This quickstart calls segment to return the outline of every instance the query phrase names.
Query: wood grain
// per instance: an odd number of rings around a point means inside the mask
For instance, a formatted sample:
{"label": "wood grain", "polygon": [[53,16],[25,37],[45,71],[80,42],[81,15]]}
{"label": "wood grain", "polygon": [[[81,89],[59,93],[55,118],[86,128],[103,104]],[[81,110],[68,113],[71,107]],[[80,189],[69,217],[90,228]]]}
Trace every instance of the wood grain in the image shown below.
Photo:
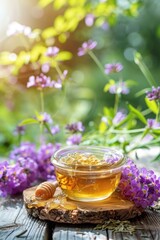
{"label": "wood grain", "polygon": [[130,220],[131,224],[132,224],[136,227],[136,231],[131,235],[128,233],[116,233],[110,230],[95,230],[95,225],[89,224],[68,224],[56,223],[48,221],[42,221],[27,214],[26,208],[23,204],[23,201],[21,197],[14,197],[16,198],[0,199],[0,240],[17,240],[19,239],[28,240],[89,240],[93,239],[100,240],[160,240],[160,211],[156,211],[146,210],[142,215]]}
{"label": "wood grain", "polygon": [[[92,223],[96,224],[104,222],[105,220],[114,219],[124,220],[133,218],[141,214],[142,210],[138,208],[131,202],[122,198],[120,194],[116,192],[109,198],[102,201],[92,202],[84,202],[74,201],[64,197],[59,187],[57,189],[54,197],[46,202],[44,206],[39,206],[38,202],[36,206],[33,202],[33,206],[31,199],[33,198],[36,187],[30,188],[25,190],[23,194],[24,198],[25,205],[28,213],[35,217],[38,217],[39,219],[48,220],[61,223],[70,223],[74,224],[81,223]],[[61,199],[66,203],[62,205],[60,204],[54,208],[48,210],[48,203],[49,203],[58,199],[61,203]],[[69,204],[75,204],[75,209],[71,210],[66,207]]]}
{"label": "wood grain", "polygon": [[5,199],[2,201],[1,199],[0,214],[0,240],[5,240],[20,239],[21,237],[24,239],[31,239],[35,240],[39,239],[45,239],[45,235],[46,236],[48,231],[47,226],[47,222],[41,221],[40,220],[29,217],[28,216],[25,207],[24,207],[22,198],[8,198],[10,199]]}
{"label": "wood grain", "polygon": [[96,239],[99,240],[108,240],[107,235],[105,230],[94,230],[94,226],[92,225],[87,226],[85,225],[75,225],[73,229],[73,225],[65,224],[56,224],[55,227],[52,237],[52,239],[57,240],[83,240],[81,239],[86,240]]}

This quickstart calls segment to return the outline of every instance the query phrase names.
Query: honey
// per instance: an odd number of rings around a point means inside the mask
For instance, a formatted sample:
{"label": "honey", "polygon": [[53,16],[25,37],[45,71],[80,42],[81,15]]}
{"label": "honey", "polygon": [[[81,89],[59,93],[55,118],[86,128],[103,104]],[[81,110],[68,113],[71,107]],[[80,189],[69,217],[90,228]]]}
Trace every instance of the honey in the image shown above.
{"label": "honey", "polygon": [[36,208],[43,208],[47,211],[49,212],[50,211],[53,209],[58,209],[71,210],[75,210],[77,207],[75,203],[73,202],[69,202],[64,195],[65,194],[60,194],[46,200],[37,199],[33,194],[27,202],[27,206],[29,209]]}
{"label": "honey", "polygon": [[[118,185],[120,180],[121,175],[121,171],[114,171],[110,170],[110,164],[107,164],[106,159],[101,159],[94,155],[89,153],[85,154],[75,152],[66,156],[61,158],[60,162],[64,164],[66,168],[62,168],[56,167],[55,171],[56,173],[57,180],[63,192],[71,199],[79,201],[92,201],[101,200],[107,198],[114,192]],[[113,163],[112,166],[113,168]]]}
{"label": "honey", "polygon": [[85,176],[78,174],[77,173],[75,177],[71,175],[66,172],[59,170],[57,170],[56,173],[57,179],[61,188],[66,195],[70,198],[74,200],[93,201],[97,200],[101,200],[108,197],[114,192],[118,185],[121,175],[121,173],[117,173],[109,176],[103,175],[97,176],[91,175]]}

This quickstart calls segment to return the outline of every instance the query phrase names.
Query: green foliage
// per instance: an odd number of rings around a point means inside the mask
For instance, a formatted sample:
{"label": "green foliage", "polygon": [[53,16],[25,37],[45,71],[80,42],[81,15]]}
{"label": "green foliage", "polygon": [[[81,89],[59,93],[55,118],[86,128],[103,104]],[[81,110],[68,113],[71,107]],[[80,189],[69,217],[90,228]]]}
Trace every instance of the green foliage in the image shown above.
{"label": "green foliage", "polygon": [[150,101],[148,98],[145,98],[145,101],[148,107],[154,114],[158,114],[158,106],[155,100]]}
{"label": "green foliage", "polygon": [[38,124],[39,122],[39,121],[33,118],[29,118],[24,120],[18,125],[21,126],[22,126],[30,124]]}
{"label": "green foliage", "polygon": [[145,125],[147,122],[145,118],[141,112],[130,104],[129,103],[129,108],[132,113],[136,115],[134,116],[138,116],[136,117],[140,119],[140,121],[142,121]]}
{"label": "green foliage", "polygon": [[45,7],[54,1],[55,0],[39,0],[39,5],[44,8]]}
{"label": "green foliage", "polygon": [[112,85],[113,86],[115,83],[115,82],[112,78],[111,80],[110,78],[109,83],[107,83],[104,87],[104,92],[108,92],[108,91]]}
{"label": "green foliage", "polygon": [[[66,91],[68,95],[62,102],[65,102],[64,109],[60,105],[62,95],[51,89],[45,91],[48,103],[44,104],[46,109],[51,111],[54,117],[65,124],[67,120],[74,121],[76,114],[81,117],[85,107],[87,108],[86,114],[89,120],[86,133],[83,137],[83,144],[93,144],[120,147],[125,152],[129,152],[140,147],[144,148],[147,146],[141,142],[149,133],[153,136],[153,140],[147,145],[159,145],[159,129],[149,129],[147,125],[147,113],[152,113],[154,117],[159,114],[159,107],[156,101],[150,101],[145,97],[147,109],[133,107],[133,104],[126,104],[127,96],[122,96],[122,94],[115,94],[115,96],[110,96],[109,89],[111,86],[122,80],[122,76],[118,79],[109,78],[108,83],[104,75],[104,67],[96,57],[90,50],[89,55],[103,73],[101,77],[99,71],[94,71],[95,66],[90,68],[90,63],[86,60],[77,59],[75,52],[82,41],[90,38],[99,39],[100,46],[97,55],[102,58],[102,62],[109,61],[118,57],[116,46],[118,39],[109,39],[110,34],[106,29],[103,33],[99,31],[106,22],[112,30],[120,16],[136,17],[142,2],[138,0],[131,1],[127,0],[125,2],[112,0],[105,1],[91,0],[39,0],[39,6],[44,9],[48,7],[56,14],[52,14],[52,24],[42,29],[33,28],[32,32],[35,37],[17,34],[14,37],[19,44],[14,52],[5,51],[0,53],[0,60],[2,68],[6,69],[6,72],[0,74],[0,91],[5,100],[12,96],[16,96],[14,100],[21,102],[21,95],[25,94],[26,86],[29,76],[34,75],[39,75],[44,64],[48,64],[50,68],[47,74],[52,79],[61,78],[64,69],[68,68],[74,72],[70,74],[73,78],[72,84],[68,86],[72,89]],[[144,62],[140,53],[136,52],[134,57],[136,63],[148,81],[149,86],[158,86],[147,66]],[[26,118],[17,125],[31,127],[32,124],[40,126],[40,131],[46,131],[52,135],[51,129],[47,123],[40,120],[41,116],[38,112],[35,118]],[[104,89],[105,95],[105,106],[101,106],[103,109],[101,116],[106,117],[106,122],[99,120],[99,114],[94,107],[102,100],[98,90]],[[7,115],[2,109],[0,115],[4,115],[3,120],[7,118],[5,125],[7,138],[12,145],[13,137],[8,137],[9,132],[14,129],[9,129],[9,125],[13,126],[16,123],[11,121],[11,115]],[[95,92],[94,94],[89,86],[86,94],[83,87],[81,92],[76,85],[79,82],[85,83],[90,76],[92,86],[95,85]],[[50,57],[46,55],[47,48],[54,46],[58,46],[61,50],[54,56]],[[21,119],[28,114],[32,110],[27,110],[26,104],[20,103],[17,111],[21,111],[24,107],[23,114],[18,117],[14,115],[16,119]],[[125,117],[117,123],[113,123],[114,118],[119,110],[125,108]],[[93,27],[87,28],[84,24],[87,14],[93,15],[94,19]],[[137,82],[133,80],[125,80],[128,87],[137,85],[139,86],[141,79],[137,78]],[[37,107],[43,109],[39,100],[35,101],[29,98],[27,100],[31,105],[36,104],[35,108]],[[30,130],[28,139],[34,139],[35,132]],[[10,84],[9,79],[16,76],[16,84]],[[0,137],[0,142],[4,143],[5,129]],[[84,74],[80,72],[83,63],[87,70]],[[96,112],[96,119],[91,119],[90,112]],[[143,96],[147,88],[139,92],[136,96]],[[95,121],[93,129],[90,130],[90,122]],[[114,54],[109,58],[109,52],[114,50]],[[129,71],[127,78],[124,79],[130,79],[132,76]],[[133,103],[133,96],[131,92],[131,99]],[[92,109],[89,105],[95,104]],[[58,116],[59,111],[63,116]],[[99,80],[96,84],[95,78]],[[69,63],[65,62],[74,59]],[[81,100],[82,105],[78,104]],[[57,107],[58,111],[54,113]],[[85,74],[88,70],[88,75]],[[35,92],[32,93],[35,97]]]}
{"label": "green foliage", "polygon": [[157,84],[148,68],[146,66],[142,59],[142,57],[140,53],[136,52],[135,55],[135,62],[139,67],[146,78],[148,82],[151,87],[153,86],[157,86]]}

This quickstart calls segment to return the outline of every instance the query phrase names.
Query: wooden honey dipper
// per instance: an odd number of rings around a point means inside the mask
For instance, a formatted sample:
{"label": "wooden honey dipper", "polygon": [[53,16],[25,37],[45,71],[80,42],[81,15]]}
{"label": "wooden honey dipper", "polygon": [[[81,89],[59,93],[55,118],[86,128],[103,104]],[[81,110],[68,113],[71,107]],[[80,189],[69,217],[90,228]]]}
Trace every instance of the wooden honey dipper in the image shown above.
{"label": "wooden honey dipper", "polygon": [[53,197],[54,194],[58,185],[58,182],[56,181],[52,182],[46,181],[44,182],[39,185],[38,186],[35,191],[35,196],[37,200],[46,200]]}

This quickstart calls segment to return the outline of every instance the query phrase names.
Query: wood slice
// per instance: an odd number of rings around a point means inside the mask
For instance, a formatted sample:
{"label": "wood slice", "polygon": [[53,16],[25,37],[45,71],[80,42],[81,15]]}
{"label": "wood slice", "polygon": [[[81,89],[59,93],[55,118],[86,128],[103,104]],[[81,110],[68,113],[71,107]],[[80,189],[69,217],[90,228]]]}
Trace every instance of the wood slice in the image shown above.
{"label": "wood slice", "polygon": [[142,209],[138,208],[131,202],[122,198],[119,192],[113,193],[111,197],[107,199],[101,201],[93,202],[85,202],[75,201],[71,200],[63,195],[60,188],[57,188],[56,193],[55,191],[54,197],[44,201],[35,201],[35,191],[36,187],[32,187],[27,189],[23,192],[24,202],[28,213],[34,217],[38,217],[40,219],[44,220],[48,220],[61,223],[69,223],[73,224],[88,223],[98,224],[110,219],[127,220],[135,217],[142,214]]}

